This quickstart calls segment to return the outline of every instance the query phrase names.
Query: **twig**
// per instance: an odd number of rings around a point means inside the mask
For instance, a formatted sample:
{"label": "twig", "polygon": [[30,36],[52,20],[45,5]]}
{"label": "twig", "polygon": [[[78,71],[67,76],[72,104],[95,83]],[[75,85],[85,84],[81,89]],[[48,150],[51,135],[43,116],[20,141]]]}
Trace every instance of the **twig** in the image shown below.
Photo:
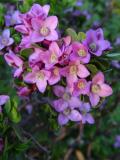
{"label": "twig", "polygon": [[39,143],[31,134],[23,130],[24,135],[28,136],[31,140],[32,138],[32,140],[40,149],[41,150],[47,153],[48,155],[49,152],[46,148]]}

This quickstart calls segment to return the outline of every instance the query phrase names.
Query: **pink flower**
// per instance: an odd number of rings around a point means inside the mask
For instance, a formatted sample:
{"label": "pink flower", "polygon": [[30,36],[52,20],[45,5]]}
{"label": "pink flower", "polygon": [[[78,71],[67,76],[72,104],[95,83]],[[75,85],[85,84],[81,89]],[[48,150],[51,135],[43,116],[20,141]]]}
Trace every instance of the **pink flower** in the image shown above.
{"label": "pink flower", "polygon": [[79,78],[84,78],[88,77],[90,73],[87,69],[82,63],[81,65],[79,61],[72,61],[74,62],[70,62],[69,64],[70,65],[62,69],[61,70],[61,74],[66,77],[68,84],[68,85],[72,86],[74,82],[77,82],[79,76]]}
{"label": "pink flower", "polygon": [[74,96],[78,96],[82,94],[85,95],[89,93],[89,87],[90,89],[89,85],[90,86],[88,82],[84,79],[79,79],[74,85],[73,94]]}
{"label": "pink flower", "polygon": [[2,33],[2,35],[0,37],[0,50],[1,50],[6,47],[12,45],[14,43],[14,39],[10,37],[10,30],[9,29],[5,29]]}
{"label": "pink flower", "polygon": [[31,68],[32,68],[39,63],[39,66],[41,64],[42,65],[41,61],[42,63],[42,59],[43,51],[39,48],[35,48],[33,53],[29,56],[29,64]]}
{"label": "pink flower", "polygon": [[29,95],[31,91],[28,87],[20,87],[18,90],[17,94],[20,96],[25,97]]}
{"label": "pink flower", "polygon": [[61,57],[59,59],[59,64],[62,65],[67,65],[69,63],[71,51],[72,51],[72,48],[70,44],[71,44],[71,38],[72,37],[68,36],[64,38],[63,39],[63,43],[61,49],[62,53],[63,53]]}
{"label": "pink flower", "polygon": [[70,56],[70,60],[74,60],[72,61],[77,60],[78,60],[79,58],[80,62],[84,63],[84,64],[89,62],[90,60],[90,54],[88,52],[87,48],[82,44],[78,42],[74,42],[72,45],[72,48],[73,52]]}
{"label": "pink flower", "polygon": [[54,65],[58,63],[58,59],[62,54],[62,53],[59,47],[56,42],[52,42],[50,45],[49,50],[45,53],[43,54],[43,58],[42,59],[45,64],[45,68],[48,69],[52,68]]}
{"label": "pink flower", "polygon": [[32,22],[33,32],[30,39],[32,40],[29,40],[33,43],[40,42],[44,40],[53,41],[58,39],[58,34],[55,29],[56,29],[58,22],[58,20],[56,16],[51,16],[47,18],[43,21],[39,21],[38,19],[33,19]]}
{"label": "pink flower", "polygon": [[113,92],[111,87],[105,83],[104,82],[104,76],[102,72],[100,72],[96,74],[93,78],[91,84],[91,91],[89,95],[90,101],[92,106],[96,106],[99,102],[100,101],[100,97],[105,97],[110,96]]}
{"label": "pink flower", "polygon": [[4,57],[9,66],[11,66],[15,69],[14,73],[14,77],[19,77],[23,71],[23,62],[21,58],[16,55],[11,51],[8,52],[10,53],[6,53]]}
{"label": "pink flower", "polygon": [[9,101],[9,96],[5,95],[0,95],[0,106],[5,105],[3,104],[7,103],[8,99]]}
{"label": "pink flower", "polygon": [[55,67],[50,70],[51,71],[51,75],[49,79],[48,80],[49,84],[52,85],[53,85],[60,81],[61,78],[60,73],[60,69],[59,68],[55,66]]}
{"label": "pink flower", "polygon": [[51,72],[50,74],[50,72],[43,69],[41,70],[38,69],[38,67],[34,67],[36,68],[33,68],[32,72],[27,74],[24,78],[24,81],[27,83],[32,84],[36,84],[36,85],[41,93],[44,93],[46,89],[47,85],[47,81],[50,77]]}
{"label": "pink flower", "polygon": [[55,95],[59,97],[59,99],[58,100],[54,100],[53,102],[53,106],[56,111],[59,112],[58,121],[59,124],[62,125],[66,124],[69,120],[73,121],[78,122],[82,119],[82,117],[80,113],[77,109],[81,104],[80,99],[77,97],[71,96],[71,95],[68,89],[58,85],[57,84],[54,88],[54,91]]}
{"label": "pink flower", "polygon": [[31,8],[29,12],[28,13],[31,18],[35,18],[44,19],[46,18],[49,12],[50,8],[50,7],[51,6],[47,5],[42,6],[38,4],[34,4]]}

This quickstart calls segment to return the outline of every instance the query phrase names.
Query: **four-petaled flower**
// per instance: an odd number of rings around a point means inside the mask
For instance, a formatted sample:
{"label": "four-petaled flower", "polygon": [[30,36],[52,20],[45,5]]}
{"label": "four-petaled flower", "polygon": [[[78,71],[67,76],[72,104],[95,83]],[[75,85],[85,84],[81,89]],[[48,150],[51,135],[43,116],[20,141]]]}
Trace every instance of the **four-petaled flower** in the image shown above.
{"label": "four-petaled flower", "polygon": [[12,45],[14,42],[13,38],[10,38],[10,30],[9,29],[5,29],[0,37],[0,50],[1,50],[6,47]]}
{"label": "four-petaled flower", "polygon": [[97,73],[93,78],[90,86],[90,92],[89,96],[90,100],[92,106],[96,106],[99,102],[100,101],[100,97],[106,97],[111,95],[112,93],[112,88],[108,85],[105,83],[104,82],[104,76],[102,72]]}

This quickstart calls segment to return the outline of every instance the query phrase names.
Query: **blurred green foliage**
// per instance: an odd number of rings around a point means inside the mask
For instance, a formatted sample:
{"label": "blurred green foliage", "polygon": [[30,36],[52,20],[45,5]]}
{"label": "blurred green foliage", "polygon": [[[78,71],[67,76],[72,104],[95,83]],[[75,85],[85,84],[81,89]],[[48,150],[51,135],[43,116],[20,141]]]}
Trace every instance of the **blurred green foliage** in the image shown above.
{"label": "blurred green foliage", "polygon": [[[54,112],[50,114],[52,112],[48,105],[36,104],[33,111],[32,115],[27,115],[25,108],[26,102],[23,103],[22,116],[22,121],[17,125],[9,121],[9,126],[6,122],[2,123],[1,122],[2,117],[0,116],[0,130],[4,131],[0,133],[0,137],[4,137],[4,141],[5,145],[3,155],[1,156],[1,160],[27,160],[25,159],[44,160],[48,159],[53,160],[62,160],[70,148],[77,150],[84,155],[85,159],[92,160],[120,160],[120,150],[114,148],[113,143],[114,145],[115,136],[120,133],[120,81],[120,69],[113,68],[113,66],[109,66],[110,70],[106,71],[106,76],[108,81],[113,87],[114,91],[114,95],[107,99],[105,103],[101,106],[103,107],[98,109],[93,113],[96,118],[96,124],[91,126],[92,125],[85,125],[83,134],[82,139],[80,144],[76,143],[76,138],[79,132],[78,126],[69,128],[67,127],[62,129],[59,127],[57,125],[54,118],[56,116]],[[92,28],[102,27],[104,29],[105,37],[110,40],[112,45],[113,49],[110,53],[120,53],[120,44],[116,46],[116,41],[120,36],[120,0],[84,0],[80,6],[76,5],[77,0],[24,0],[23,3],[19,0],[0,0],[0,28],[3,29],[4,19],[4,15],[7,10],[6,5],[7,4],[15,5],[16,9],[18,9],[22,12],[27,12],[33,3],[40,3],[41,5],[48,4],[51,6],[50,15],[57,15],[59,19],[59,28],[64,36],[65,30],[70,27],[74,29],[78,32],[82,32]],[[8,94],[13,98],[16,94],[14,87],[14,83],[11,75],[11,71],[4,61],[1,55],[0,58],[0,94]],[[79,160],[77,155],[73,152],[69,160]],[[92,64],[91,66],[87,66],[92,70],[96,71],[96,67]],[[46,147],[50,152],[45,151],[40,145],[41,144]],[[31,98],[31,102],[33,105],[35,100]],[[106,63],[103,60],[102,63]],[[16,109],[13,111],[16,112]]]}

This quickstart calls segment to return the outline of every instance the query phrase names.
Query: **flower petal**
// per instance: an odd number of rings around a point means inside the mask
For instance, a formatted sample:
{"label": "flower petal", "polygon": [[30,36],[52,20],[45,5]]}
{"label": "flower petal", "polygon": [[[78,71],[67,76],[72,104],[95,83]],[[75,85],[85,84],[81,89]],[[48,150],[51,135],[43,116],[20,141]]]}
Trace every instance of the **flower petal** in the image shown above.
{"label": "flower petal", "polygon": [[73,108],[79,108],[80,107],[82,102],[80,100],[78,97],[71,97],[71,98],[68,102],[70,107]]}
{"label": "flower petal", "polygon": [[7,40],[10,36],[10,30],[9,29],[5,29],[2,34],[2,37],[5,37]]}
{"label": "flower petal", "polygon": [[52,104],[53,104],[54,109],[58,112],[62,112],[63,111],[68,107],[68,103],[62,99],[57,99],[59,100],[54,100]]}
{"label": "flower petal", "polygon": [[79,111],[76,110],[72,110],[69,116],[68,117],[71,121],[75,121],[75,122],[83,120],[82,119],[82,117]]}
{"label": "flower petal", "polygon": [[58,22],[58,18],[55,16],[50,16],[45,20],[44,24],[45,26],[53,30],[57,27]]}
{"label": "flower petal", "polygon": [[100,84],[104,83],[104,74],[101,72],[99,72],[93,77],[92,82],[95,84]]}
{"label": "flower petal", "polygon": [[36,82],[36,74],[34,72],[30,72],[32,73],[28,73],[24,78],[24,81],[28,83],[32,83],[32,84]]}
{"label": "flower petal", "polygon": [[90,73],[84,65],[80,64],[78,66],[78,76],[81,78],[85,78],[89,76],[90,74]]}
{"label": "flower petal", "polygon": [[64,115],[63,114],[59,114],[58,119],[58,123],[61,125],[66,125],[64,124],[68,123],[69,119]]}
{"label": "flower petal", "polygon": [[45,80],[38,80],[37,79],[36,84],[40,92],[43,93],[45,92],[47,85],[47,81]]}
{"label": "flower petal", "polygon": [[54,30],[52,31],[51,32],[46,38],[45,36],[45,39],[50,41],[54,41],[58,39],[58,33]]}
{"label": "flower petal", "polygon": [[0,106],[5,104],[9,99],[9,96],[5,95],[0,95]]}
{"label": "flower petal", "polygon": [[53,91],[56,96],[58,97],[62,97],[65,92],[65,88],[63,86],[57,85],[53,87]]}
{"label": "flower petal", "polygon": [[100,97],[106,97],[112,95],[113,92],[111,87],[109,85],[105,84],[101,84],[100,86],[100,90],[98,94]]}
{"label": "flower petal", "polygon": [[89,97],[90,99],[91,105],[94,107],[99,103],[100,99],[100,97],[98,95],[90,93]]}

